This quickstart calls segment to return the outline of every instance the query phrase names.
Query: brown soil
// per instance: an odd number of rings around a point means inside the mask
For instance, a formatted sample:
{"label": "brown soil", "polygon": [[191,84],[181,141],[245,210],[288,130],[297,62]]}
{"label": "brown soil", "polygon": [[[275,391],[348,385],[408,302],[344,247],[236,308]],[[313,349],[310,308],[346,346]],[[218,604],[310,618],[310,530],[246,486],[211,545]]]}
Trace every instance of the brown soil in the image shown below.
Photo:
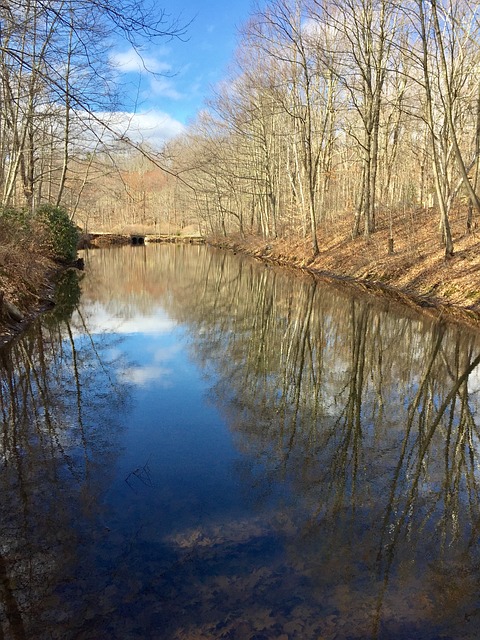
{"label": "brown soil", "polygon": [[389,255],[390,220],[385,218],[378,221],[378,230],[368,238],[363,236],[353,239],[351,233],[352,221],[350,217],[325,223],[319,230],[318,239],[321,253],[314,259],[309,241],[304,239],[290,240],[281,239],[267,242],[255,237],[217,238],[212,239],[212,244],[244,252],[257,258],[274,263],[306,269],[320,277],[369,290],[378,295],[389,296],[430,314],[447,314],[449,318],[480,327],[480,232],[466,233],[466,210],[457,210],[452,216],[451,222],[454,245],[454,256],[446,260],[438,225],[438,216],[435,211],[420,209],[395,215],[392,221],[394,244],[394,253]]}
{"label": "brown soil", "polygon": [[[32,318],[39,312],[52,305],[53,289],[53,280],[60,267],[52,260],[47,257],[37,245],[34,238],[30,239],[18,234],[11,228],[1,223],[0,228],[0,347],[25,327]],[[12,307],[15,311],[12,317]]]}

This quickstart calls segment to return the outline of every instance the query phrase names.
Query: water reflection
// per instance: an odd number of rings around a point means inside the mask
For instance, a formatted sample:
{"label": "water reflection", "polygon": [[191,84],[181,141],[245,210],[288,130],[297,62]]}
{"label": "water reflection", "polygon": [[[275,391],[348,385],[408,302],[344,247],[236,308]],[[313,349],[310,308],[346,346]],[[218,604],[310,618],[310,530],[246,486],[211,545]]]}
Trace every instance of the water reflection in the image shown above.
{"label": "water reflection", "polygon": [[117,455],[115,448],[118,424],[110,418],[110,409],[120,410],[127,401],[125,389],[113,382],[109,371],[120,365],[105,354],[106,349],[112,347],[105,341],[92,341],[88,350],[74,342],[71,316],[78,302],[80,291],[77,273],[68,270],[57,290],[57,304],[53,312],[33,324],[29,331],[8,348],[0,351],[0,398],[1,420],[0,471],[1,495],[0,512],[0,616],[4,638],[65,637],[54,630],[73,613],[65,607],[65,592],[74,590],[73,576],[82,577],[78,567],[88,570],[88,550],[91,543],[104,535],[105,529],[102,525],[102,504],[95,500],[109,479],[106,471]]}
{"label": "water reflection", "polygon": [[[303,515],[295,521],[303,542],[299,549],[298,530],[292,537],[291,554],[323,594],[343,592],[343,602],[333,596],[332,605],[365,637],[397,633],[396,629],[428,618],[429,624],[460,624],[478,612],[477,546],[479,518],[478,481],[478,370],[478,338],[461,330],[393,314],[363,299],[353,299],[319,286],[313,281],[297,281],[292,288],[290,277],[247,266],[243,271],[223,255],[221,284],[202,288],[203,302],[187,309],[191,323],[197,323],[199,361],[212,362],[220,349],[224,355],[214,393],[249,460],[247,486],[260,475],[271,483],[286,481],[294,486],[293,500],[302,502]],[[445,580],[442,593],[438,588],[447,574],[458,578]],[[360,606],[370,612],[369,616],[352,609]]]}
{"label": "water reflection", "polygon": [[[3,426],[1,585],[6,637],[54,637],[52,628],[63,638],[372,638],[475,638],[480,618],[479,471],[480,342],[477,333],[417,317],[393,306],[324,286],[309,277],[295,275],[201,246],[166,245],[88,252],[81,305],[59,320],[46,319],[4,356],[1,395]],[[63,625],[59,605],[69,620]]]}

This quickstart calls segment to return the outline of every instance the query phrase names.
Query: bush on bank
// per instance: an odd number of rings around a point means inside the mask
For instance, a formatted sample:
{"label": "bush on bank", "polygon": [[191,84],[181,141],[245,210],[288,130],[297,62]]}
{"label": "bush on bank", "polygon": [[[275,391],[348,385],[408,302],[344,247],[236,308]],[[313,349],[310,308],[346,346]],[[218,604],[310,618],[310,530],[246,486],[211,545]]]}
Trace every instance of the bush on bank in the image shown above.
{"label": "bush on bank", "polygon": [[49,204],[44,204],[37,208],[33,214],[27,211],[19,209],[5,208],[0,210],[1,238],[2,245],[5,245],[5,236],[9,235],[9,240],[22,245],[29,244],[31,249],[35,249],[40,253],[57,261],[69,263],[75,259],[78,240],[78,231],[70,219],[66,210],[62,207]]}
{"label": "bush on bank", "polygon": [[63,207],[47,204],[39,206],[36,211],[33,218],[34,224],[40,232],[40,237],[44,247],[52,258],[64,262],[71,262],[75,259],[78,241],[78,231]]}

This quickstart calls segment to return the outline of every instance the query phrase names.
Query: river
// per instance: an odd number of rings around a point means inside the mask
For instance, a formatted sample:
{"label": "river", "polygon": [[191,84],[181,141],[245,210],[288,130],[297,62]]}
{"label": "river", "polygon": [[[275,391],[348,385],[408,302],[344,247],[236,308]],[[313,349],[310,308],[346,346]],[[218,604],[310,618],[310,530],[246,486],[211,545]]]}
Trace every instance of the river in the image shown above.
{"label": "river", "polygon": [[458,326],[423,318],[399,306],[318,282],[308,275],[293,273],[208,247],[170,244],[91,250],[85,254],[86,273],[67,272],[58,289],[56,309],[36,321],[27,332],[0,353],[0,491],[0,638],[38,640],[222,639],[227,640],[458,640],[478,638],[480,623],[480,503],[479,486],[480,334]]}

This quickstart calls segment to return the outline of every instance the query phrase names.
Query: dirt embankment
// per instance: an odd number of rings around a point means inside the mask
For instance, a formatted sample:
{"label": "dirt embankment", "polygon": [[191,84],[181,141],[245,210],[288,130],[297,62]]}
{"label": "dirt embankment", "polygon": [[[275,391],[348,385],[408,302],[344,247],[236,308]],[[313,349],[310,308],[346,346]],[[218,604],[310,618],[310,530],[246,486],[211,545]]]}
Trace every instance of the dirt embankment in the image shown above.
{"label": "dirt embankment", "polygon": [[[440,315],[480,328],[480,231],[466,232],[466,211],[456,211],[452,217],[452,230],[455,250],[453,257],[446,259],[438,227],[438,216],[434,211],[421,209],[416,211],[398,213],[390,219],[385,216],[379,220],[378,230],[368,237],[351,238],[351,217],[324,223],[319,230],[320,254],[313,259],[310,242],[304,239],[290,240],[280,239],[267,242],[255,237],[211,238],[211,244],[247,254],[267,262],[304,269],[321,278],[370,291],[375,294],[394,299],[432,315]],[[393,235],[394,251],[389,253],[389,238]]]}
{"label": "dirt embankment", "polygon": [[27,234],[13,225],[2,222],[0,226],[0,346],[5,344],[26,327],[31,320],[40,312],[53,306],[54,282],[58,273],[66,267],[47,256],[45,251],[35,234]]}

